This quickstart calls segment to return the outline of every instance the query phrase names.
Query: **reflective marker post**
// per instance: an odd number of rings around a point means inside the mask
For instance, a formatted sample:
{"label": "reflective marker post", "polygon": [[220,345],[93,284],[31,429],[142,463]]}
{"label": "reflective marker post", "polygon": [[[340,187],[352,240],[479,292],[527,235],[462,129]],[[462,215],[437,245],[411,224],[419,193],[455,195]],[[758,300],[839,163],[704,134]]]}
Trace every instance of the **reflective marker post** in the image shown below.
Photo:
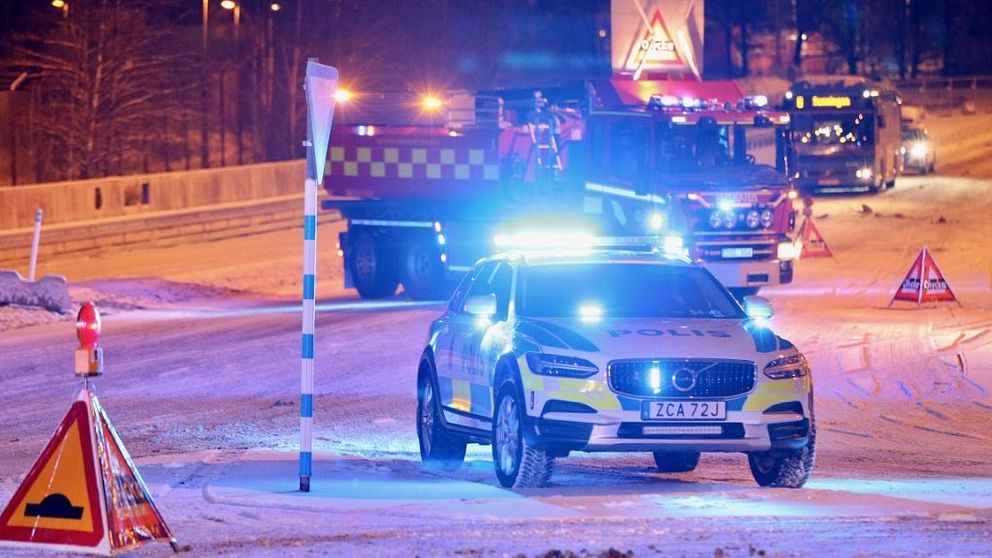
{"label": "reflective marker post", "polygon": [[304,88],[307,97],[308,121],[306,148],[306,177],[305,181],[302,316],[300,422],[301,427],[299,464],[300,492],[309,492],[312,472],[312,441],[315,339],[315,323],[317,208],[318,187],[322,182],[333,114],[335,94],[338,86],[338,72],[336,68],[318,64],[315,59],[308,60]]}

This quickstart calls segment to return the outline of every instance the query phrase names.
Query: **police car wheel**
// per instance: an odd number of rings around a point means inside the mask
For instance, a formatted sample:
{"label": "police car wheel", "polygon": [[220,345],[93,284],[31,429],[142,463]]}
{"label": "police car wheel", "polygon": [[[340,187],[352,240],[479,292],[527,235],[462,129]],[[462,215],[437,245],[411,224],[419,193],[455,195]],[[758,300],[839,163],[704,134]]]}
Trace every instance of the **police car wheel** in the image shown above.
{"label": "police car wheel", "polygon": [[659,471],[668,473],[687,472],[695,470],[698,465],[700,458],[700,452],[665,452],[655,451],[653,454],[656,465]]}
{"label": "police car wheel", "polygon": [[451,469],[459,467],[464,461],[467,442],[463,439],[459,438],[448,433],[441,424],[439,407],[432,381],[428,377],[423,379],[419,391],[417,411],[417,428],[422,465],[427,468],[444,468]]}
{"label": "police car wheel", "polygon": [[555,457],[545,448],[539,447],[525,435],[523,420],[523,408],[515,387],[511,384],[506,384],[500,391],[493,424],[492,444],[494,465],[497,477],[501,485],[508,488],[534,488],[546,486],[553,472]]}
{"label": "police car wheel", "polygon": [[404,291],[415,300],[434,300],[444,298],[444,269],[440,257],[440,253],[436,246],[436,242],[432,244],[425,242],[417,242],[409,246],[406,254],[403,278]]}
{"label": "police car wheel", "polygon": [[802,449],[786,455],[778,455],[767,452],[754,453],[748,454],[749,465],[753,477],[760,486],[767,487],[801,488],[809,478],[812,472],[815,461],[816,440],[815,426],[811,428],[809,440]]}
{"label": "police car wheel", "polygon": [[366,234],[360,234],[354,241],[351,257],[354,284],[360,295],[364,298],[381,298],[394,294],[399,282],[385,251],[378,245],[373,236]]}

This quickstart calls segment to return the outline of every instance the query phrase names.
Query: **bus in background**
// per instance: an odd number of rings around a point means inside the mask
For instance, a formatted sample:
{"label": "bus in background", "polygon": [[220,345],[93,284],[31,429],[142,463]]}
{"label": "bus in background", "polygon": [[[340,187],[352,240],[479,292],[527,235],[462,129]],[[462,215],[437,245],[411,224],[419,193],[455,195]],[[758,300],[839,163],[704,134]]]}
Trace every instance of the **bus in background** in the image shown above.
{"label": "bus in background", "polygon": [[794,84],[785,96],[785,107],[791,114],[792,174],[793,183],[804,193],[877,192],[886,187],[894,186],[896,177],[902,172],[901,102],[896,92],[860,78],[839,76],[826,76],[821,78],[807,78]]}

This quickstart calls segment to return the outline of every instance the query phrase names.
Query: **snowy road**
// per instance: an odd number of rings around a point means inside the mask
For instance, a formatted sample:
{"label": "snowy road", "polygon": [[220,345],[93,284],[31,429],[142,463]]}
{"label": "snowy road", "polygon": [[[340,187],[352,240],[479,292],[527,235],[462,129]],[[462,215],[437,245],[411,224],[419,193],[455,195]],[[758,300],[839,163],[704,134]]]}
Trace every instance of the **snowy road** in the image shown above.
{"label": "snowy road", "polygon": [[[555,548],[594,555],[612,547],[638,555],[987,555],[992,547],[992,346],[992,182],[942,178],[909,178],[881,196],[819,199],[812,213],[838,259],[802,261],[794,285],[766,291],[778,311],[772,325],[806,352],[814,366],[820,447],[813,479],[804,490],[756,489],[741,455],[705,455],[696,473],[667,476],[652,471],[650,454],[577,454],[561,461],[549,489],[507,492],[497,486],[487,448],[471,447],[467,465],[453,474],[421,473],[413,424],[415,368],[427,324],[440,306],[409,303],[402,298],[366,304],[336,286],[340,271],[332,257],[324,262],[318,332],[314,494],[295,494],[299,369],[299,315],[291,299],[298,291],[299,240],[294,233],[274,233],[219,242],[47,262],[43,272],[66,272],[75,283],[74,297],[102,301],[108,373],[98,381],[99,394],[178,538],[197,555],[357,555],[390,556],[539,554]],[[77,383],[71,376],[74,335],[69,321],[5,330],[0,338],[0,501],[6,501],[65,411]],[[963,305],[885,306],[922,244],[928,244]],[[159,544],[135,553],[148,555],[168,550]],[[320,231],[326,249],[334,225]]]}

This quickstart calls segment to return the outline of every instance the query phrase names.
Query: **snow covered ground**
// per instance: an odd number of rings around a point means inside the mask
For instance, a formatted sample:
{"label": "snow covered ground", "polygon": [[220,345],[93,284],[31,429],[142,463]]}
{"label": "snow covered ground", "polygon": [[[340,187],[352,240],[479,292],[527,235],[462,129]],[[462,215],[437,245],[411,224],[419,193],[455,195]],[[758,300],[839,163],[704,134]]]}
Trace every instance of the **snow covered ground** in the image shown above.
{"label": "snow covered ground", "polygon": [[[41,262],[40,272],[68,275],[74,300],[95,299],[103,311],[107,374],[96,382],[100,396],[179,541],[192,547],[191,555],[490,556],[543,555],[552,548],[595,557],[612,548],[639,556],[989,555],[992,543],[992,180],[941,176],[900,178],[896,188],[877,196],[824,197],[813,206],[814,220],[838,258],[801,261],[793,285],[765,290],[777,310],[772,326],[799,346],[813,361],[820,446],[813,480],[802,490],[755,488],[742,455],[705,455],[696,473],[673,475],[655,473],[648,454],[577,454],[561,461],[549,489],[509,491],[498,488],[487,449],[471,446],[467,466],[452,474],[420,471],[413,418],[415,369],[427,323],[439,312],[439,304],[412,303],[402,298],[367,304],[340,288],[340,264],[333,256],[335,224],[322,225],[319,299],[314,493],[295,493],[299,370],[299,233],[287,231],[227,240]],[[77,384],[71,373],[75,339],[71,320],[29,310],[0,307],[0,500],[6,502],[68,407]],[[927,244],[963,304],[886,305],[921,247]],[[952,166],[968,158],[945,146],[940,161]],[[166,545],[151,545],[132,554],[142,556],[169,552]]]}

